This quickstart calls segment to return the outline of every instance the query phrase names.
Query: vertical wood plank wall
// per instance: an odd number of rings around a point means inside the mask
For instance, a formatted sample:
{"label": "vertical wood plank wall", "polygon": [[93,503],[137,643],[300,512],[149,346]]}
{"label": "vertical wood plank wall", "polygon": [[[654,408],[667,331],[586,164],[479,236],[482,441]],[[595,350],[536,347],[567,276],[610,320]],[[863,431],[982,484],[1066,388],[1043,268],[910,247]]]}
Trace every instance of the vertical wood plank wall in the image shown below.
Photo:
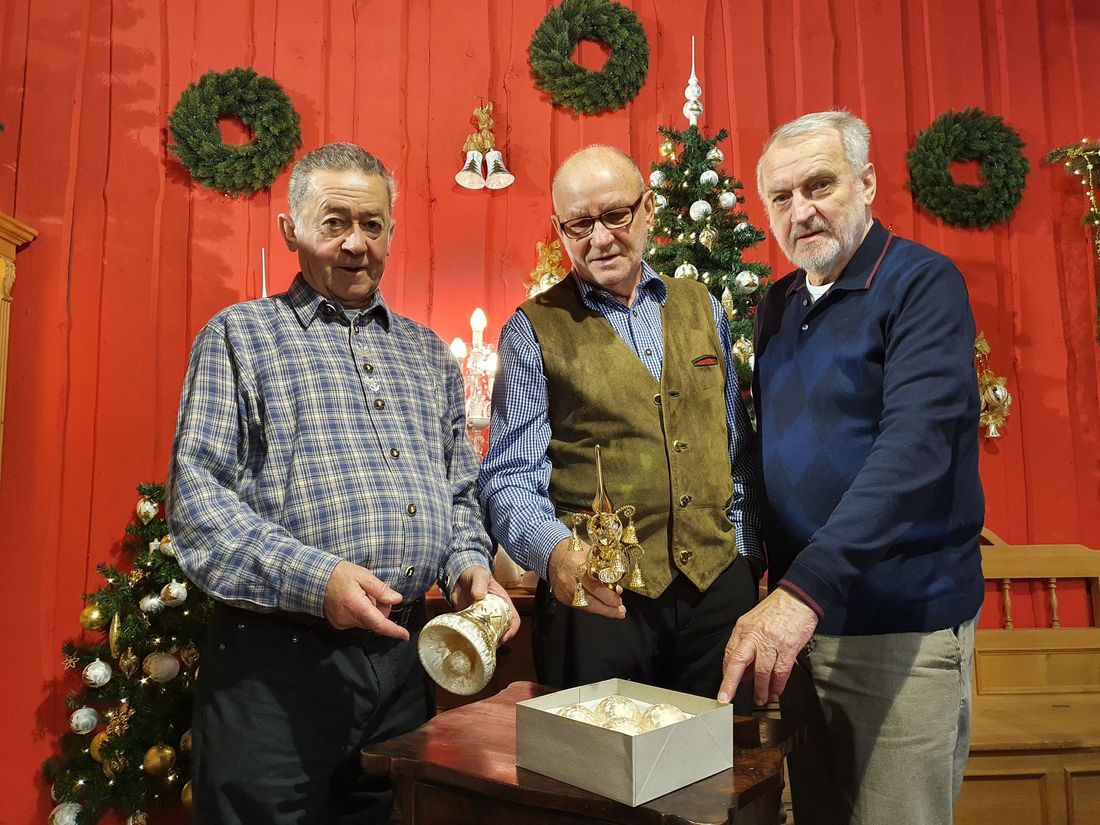
{"label": "vertical wood plank wall", "polygon": [[[242,0],[2,0],[0,18],[0,210],[38,229],[40,237],[21,255],[13,305],[0,514],[0,599],[7,625],[0,647],[5,717],[0,733],[5,793],[0,823],[44,821],[50,803],[35,772],[65,723],[58,645],[76,630],[81,592],[99,587],[94,564],[116,555],[138,481],[164,479],[187,352],[195,333],[219,308],[260,294],[261,249],[267,248],[270,290],[286,288],[296,265],[277,237],[274,219],[285,202],[286,176],[255,198],[236,201],[195,185],[165,150],[167,117],[184,87],[206,71],[249,65],[281,82],[301,114],[306,147],[341,138],[360,142],[393,166],[400,183],[397,238],[382,289],[396,309],[428,324],[446,340],[469,333],[468,317],[476,305],[487,311],[491,339],[520,300],[538,241],[550,238],[548,183],[566,154],[592,141],[621,145],[645,166],[656,157],[658,123],[679,125],[694,33],[707,129],[729,128],[725,165],[746,182],[751,221],[767,223],[753,184],[758,147],[774,125],[806,111],[844,105],[869,120],[879,180],[877,214],[897,231],[951,255],[965,274],[977,322],[993,346],[992,367],[1007,378],[1015,403],[1002,440],[983,442],[982,468],[990,526],[1008,542],[1079,542],[1100,547],[1100,412],[1097,363],[1095,263],[1080,218],[1086,205],[1077,180],[1041,161],[1046,150],[1083,137],[1099,138],[1100,3],[1081,0],[627,0],[645,26],[652,49],[648,81],[625,111],[583,118],[552,108],[531,82],[526,54],[531,35],[551,4],[542,0],[320,0],[316,2],[246,2]],[[918,132],[944,111],[972,105],[1002,116],[1022,134],[1033,169],[1013,221],[984,232],[955,229],[915,210],[906,189],[905,152]],[[470,192],[453,184],[472,110],[492,99],[498,140],[517,182],[507,190]],[[770,240],[756,253],[781,274],[787,268]],[[602,49],[582,43],[580,61],[598,68]]]}

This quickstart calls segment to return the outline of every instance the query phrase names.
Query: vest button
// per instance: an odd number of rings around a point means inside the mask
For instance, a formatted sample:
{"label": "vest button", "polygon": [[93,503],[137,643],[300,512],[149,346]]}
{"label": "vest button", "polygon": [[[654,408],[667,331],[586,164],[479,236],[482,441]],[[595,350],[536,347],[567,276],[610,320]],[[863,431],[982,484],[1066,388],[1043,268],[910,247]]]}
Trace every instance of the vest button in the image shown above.
{"label": "vest button", "polygon": [[661,406],[662,403],[661,396],[659,393],[653,396],[653,401],[657,406]]}
{"label": "vest button", "polygon": [[682,564],[687,564],[692,559],[694,555],[694,551],[688,550],[680,550],[677,555],[679,562]]}
{"label": "vest button", "polygon": [[801,325],[801,329],[804,331],[808,330],[809,329],[809,325],[804,323],[804,324]]}
{"label": "vest button", "polygon": [[691,503],[693,499],[691,495],[682,495],[679,499],[679,503],[681,507],[687,507]]}
{"label": "vest button", "polygon": [[679,440],[675,440],[673,446],[674,450],[678,452],[682,452],[688,449],[688,444],[685,442]]}

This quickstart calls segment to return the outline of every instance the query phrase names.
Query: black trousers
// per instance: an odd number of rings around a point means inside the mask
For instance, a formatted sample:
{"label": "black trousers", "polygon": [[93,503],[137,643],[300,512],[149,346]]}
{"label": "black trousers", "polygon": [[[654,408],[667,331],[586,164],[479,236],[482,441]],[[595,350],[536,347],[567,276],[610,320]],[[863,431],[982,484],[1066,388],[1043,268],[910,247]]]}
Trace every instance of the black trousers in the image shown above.
{"label": "black trousers", "polygon": [[425,618],[422,604],[411,610],[407,625],[412,637],[410,643],[383,638],[364,631],[336,631],[323,622],[310,627],[282,617],[217,606],[201,666],[193,718],[193,822],[197,825],[301,825],[343,823],[389,823],[393,799],[388,780],[362,776],[358,754],[363,746],[414,730],[434,714],[434,695],[416,654],[416,638]]}
{"label": "black trousers", "polygon": [[[704,593],[682,575],[678,575],[660,597],[653,599],[625,590],[622,595],[627,614],[624,620],[608,619],[556,602],[545,579],[538,582],[533,621],[533,648],[538,681],[560,689],[612,678],[620,678],[711,698],[717,695],[721,680],[724,650],[737,619],[757,603],[757,584],[748,562],[739,555]],[[735,713],[750,714],[752,707],[751,684],[738,691],[734,703]]]}

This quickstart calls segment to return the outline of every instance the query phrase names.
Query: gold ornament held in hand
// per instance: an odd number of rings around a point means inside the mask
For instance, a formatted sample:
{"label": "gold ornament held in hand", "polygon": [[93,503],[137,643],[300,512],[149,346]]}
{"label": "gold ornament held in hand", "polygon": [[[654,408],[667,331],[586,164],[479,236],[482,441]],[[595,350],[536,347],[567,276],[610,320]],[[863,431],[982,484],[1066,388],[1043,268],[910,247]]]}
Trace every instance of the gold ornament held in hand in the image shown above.
{"label": "gold ornament held in hand", "polygon": [[[635,506],[628,505],[615,509],[606,491],[603,479],[600,445],[595,446],[597,478],[597,490],[594,498],[592,515],[575,514],[571,546],[574,551],[584,549],[577,535],[577,527],[584,522],[590,544],[586,560],[576,570],[573,607],[587,607],[588,602],[581,578],[586,575],[613,590],[629,572],[628,586],[634,589],[645,588],[645,583],[638,562],[645,550],[639,544],[633,521]],[[626,528],[622,526],[626,518]]]}

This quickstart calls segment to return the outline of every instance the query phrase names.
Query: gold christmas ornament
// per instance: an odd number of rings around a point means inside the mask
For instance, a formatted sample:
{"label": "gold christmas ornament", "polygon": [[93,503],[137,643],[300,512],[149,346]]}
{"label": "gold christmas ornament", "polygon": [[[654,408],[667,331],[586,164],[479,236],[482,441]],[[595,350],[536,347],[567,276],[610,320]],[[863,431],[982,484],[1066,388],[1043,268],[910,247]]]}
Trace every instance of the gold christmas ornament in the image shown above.
{"label": "gold christmas ornament", "polygon": [[182,804],[189,809],[192,807],[192,784],[189,779],[182,788],[180,796]]}
{"label": "gold christmas ornament", "polygon": [[67,671],[76,667],[79,660],[75,655],[70,654],[63,656],[62,663],[63,669]]}
{"label": "gold christmas ornament", "polygon": [[172,543],[171,535],[166,535],[159,540],[157,548],[161,554],[167,557],[174,558],[175,556],[175,552]]}
{"label": "gold christmas ornament", "polygon": [[721,150],[717,146],[713,146],[708,152],[706,156],[707,161],[713,166],[718,166],[724,160],[724,156]]}
{"label": "gold christmas ornament", "polygon": [[641,724],[645,731],[654,730],[683,721],[691,717],[678,707],[665,703],[658,703],[647,708],[642,715]]}
{"label": "gold christmas ornament", "polygon": [[720,303],[728,317],[732,318],[735,313],[735,307],[732,293],[728,287],[724,287],[721,297]]}
{"label": "gold christmas ornament", "polygon": [[165,585],[160,592],[160,599],[165,607],[176,607],[184,603],[187,597],[187,589],[185,583],[173,580]]}
{"label": "gold christmas ornament", "polygon": [[191,668],[199,661],[200,653],[196,645],[192,642],[187,642],[189,643],[179,650],[179,655],[186,667]]}
{"label": "gold christmas ornament", "polygon": [[733,344],[731,352],[735,360],[741,364],[749,364],[753,354],[753,345],[752,340],[745,336],[740,336]]}
{"label": "gold christmas ornament", "polygon": [[706,227],[699,233],[698,238],[700,244],[704,246],[708,250],[713,250],[718,238],[718,233],[713,227]]}
{"label": "gold christmas ornament", "polygon": [[108,779],[114,779],[127,768],[127,763],[124,757],[120,755],[116,755],[108,758],[103,762],[102,767],[103,772]]}
{"label": "gold christmas ornament", "polygon": [[556,715],[582,722],[589,724],[598,725],[601,721],[597,715],[590,709],[582,704],[571,704],[560,708],[556,711]]}
{"label": "gold christmas ornament", "polygon": [[179,752],[185,754],[189,754],[192,749],[192,730],[188,729],[181,737],[179,745]]}
{"label": "gold christmas ornament", "polygon": [[128,825],[148,825],[148,816],[145,812],[137,811],[129,816],[126,821]]}
{"label": "gold christmas ornament", "polygon": [[109,645],[111,656],[117,659],[119,655],[119,638],[121,630],[121,619],[119,614],[115,613],[111,621],[108,635]]}
{"label": "gold christmas ornament", "polygon": [[641,712],[637,704],[628,697],[617,695],[610,695],[600,700],[595,709],[596,714],[606,719],[621,718],[640,723],[641,719]]}
{"label": "gold christmas ornament", "polygon": [[738,288],[745,292],[751,292],[756,290],[760,284],[760,277],[755,273],[749,270],[745,270],[738,273],[735,277],[735,282]]}
{"label": "gold christmas ornament", "polygon": [[143,756],[142,768],[151,775],[158,776],[166,774],[174,767],[176,760],[176,750],[167,744],[159,743],[150,747]]}
{"label": "gold christmas ornament", "polygon": [[985,437],[992,438],[1000,437],[1000,430],[1005,424],[1010,411],[1012,398],[1007,388],[1005,378],[997,375],[989,368],[988,359],[991,349],[983,333],[979,333],[974,344],[977,377],[981,405],[979,419],[980,426],[986,428]]}
{"label": "gold christmas ornament", "polygon": [[80,625],[84,630],[98,632],[106,629],[109,621],[107,616],[97,603],[91,603],[82,609],[79,618]]}
{"label": "gold christmas ornament", "polygon": [[119,668],[124,674],[128,678],[132,677],[139,667],[139,661],[133,650],[128,648],[118,659]]}
{"label": "gold christmas ornament", "polygon": [[569,274],[563,262],[563,253],[560,242],[555,239],[548,243],[541,241],[536,242],[536,249],[537,259],[535,267],[530,274],[530,280],[526,286],[526,294],[529,299],[543,292]]}
{"label": "gold christmas ornament", "polygon": [[[639,561],[645,550],[638,544],[633,522],[634,506],[628,505],[615,509],[606,493],[603,479],[600,446],[595,446],[597,489],[593,502],[593,515],[575,514],[571,544],[572,551],[583,550],[576,529],[582,523],[586,524],[589,546],[585,561],[576,569],[575,589],[572,607],[587,607],[587,600],[581,577],[586,575],[612,590],[630,571],[629,586],[634,589],[644,589],[645,582],[640,570]],[[623,523],[624,518],[628,521],[624,530]]]}
{"label": "gold christmas ornament", "polygon": [[667,139],[662,141],[659,147],[659,155],[666,160],[674,161],[675,159],[676,142],[671,139]]}
{"label": "gold christmas ornament", "polygon": [[698,275],[698,270],[692,263],[684,262],[675,270],[674,277],[677,278],[689,278],[696,279]]}
{"label": "gold christmas ornament", "polygon": [[426,624],[418,639],[418,655],[425,670],[436,683],[449,692],[459,695],[471,695],[483,689],[495,672],[497,647],[503,635],[511,625],[512,613],[507,601],[495,594],[491,593],[463,610],[438,616]]}
{"label": "gold christmas ornament", "polygon": [[95,734],[92,739],[89,746],[89,751],[91,758],[95,761],[100,763],[104,761],[104,755],[102,751],[104,745],[109,738],[108,733],[104,730]]}
{"label": "gold christmas ornament", "polygon": [[107,712],[106,714],[109,720],[105,730],[107,736],[112,738],[123,734],[127,731],[130,718],[134,715],[134,710],[127,704],[121,704],[116,708]]}
{"label": "gold christmas ornament", "polygon": [[644,730],[639,722],[631,719],[620,717],[613,717],[606,720],[601,726],[602,728],[615,731],[632,736],[642,734]]}

